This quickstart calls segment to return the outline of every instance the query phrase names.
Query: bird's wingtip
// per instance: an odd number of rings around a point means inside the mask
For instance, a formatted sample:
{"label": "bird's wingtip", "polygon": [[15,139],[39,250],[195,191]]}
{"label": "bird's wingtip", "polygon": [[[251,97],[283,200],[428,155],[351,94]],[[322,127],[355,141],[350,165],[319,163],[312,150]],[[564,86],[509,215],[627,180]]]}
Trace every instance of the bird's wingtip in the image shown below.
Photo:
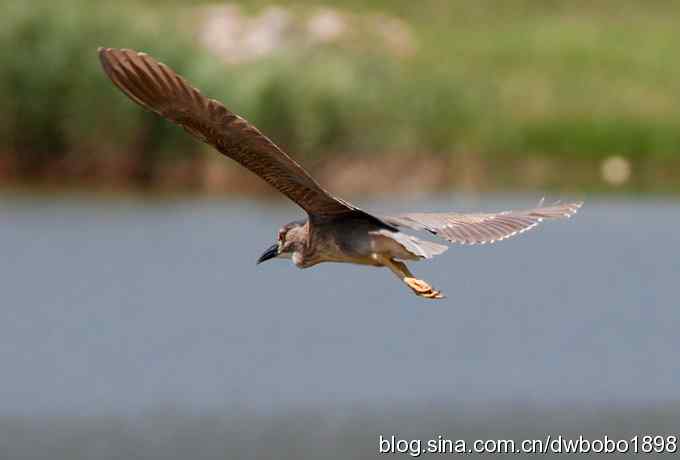
{"label": "bird's wingtip", "polygon": [[578,210],[584,205],[584,201],[576,201],[571,204],[571,206],[573,209],[574,213]]}
{"label": "bird's wingtip", "polygon": [[565,217],[569,218],[576,214],[583,205],[585,201],[577,201],[569,204],[567,206],[568,211],[565,213]]}

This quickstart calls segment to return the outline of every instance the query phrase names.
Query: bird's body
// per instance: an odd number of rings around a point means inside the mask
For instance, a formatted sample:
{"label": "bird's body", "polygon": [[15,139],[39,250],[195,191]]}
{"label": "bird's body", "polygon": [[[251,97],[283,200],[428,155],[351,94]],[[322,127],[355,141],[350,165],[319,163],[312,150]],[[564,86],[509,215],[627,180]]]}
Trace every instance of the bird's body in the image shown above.
{"label": "bird's body", "polygon": [[99,48],[100,61],[107,75],[127,96],[140,105],[172,121],[200,140],[207,143],[259,176],[306,211],[309,219],[285,224],[278,232],[278,241],[261,256],[257,263],[277,257],[290,257],[298,268],[308,268],[323,262],[340,262],[388,268],[416,294],[425,298],[442,298],[441,293],[411,274],[404,262],[431,258],[444,252],[448,247],[404,233],[402,229],[428,232],[453,243],[468,244],[486,244],[504,239],[532,228],[545,219],[571,217],[582,203],[559,204],[522,211],[472,214],[448,213],[414,213],[391,216],[379,216],[368,213],[326,191],[296,162],[252,125],[217,101],[204,96],[183,78],[166,66],[143,53],[107,48]]}
{"label": "bird's body", "polygon": [[[292,234],[288,231],[288,238],[301,240],[300,249],[294,252],[292,256],[293,262],[300,268],[307,268],[322,262],[352,263],[361,265],[380,266],[379,255],[400,260],[416,260],[445,251],[448,247],[434,243],[421,240],[413,236],[402,233],[387,224],[381,225],[361,219],[311,223],[307,220]],[[408,250],[409,245],[418,244],[430,250],[426,253],[416,249]]]}

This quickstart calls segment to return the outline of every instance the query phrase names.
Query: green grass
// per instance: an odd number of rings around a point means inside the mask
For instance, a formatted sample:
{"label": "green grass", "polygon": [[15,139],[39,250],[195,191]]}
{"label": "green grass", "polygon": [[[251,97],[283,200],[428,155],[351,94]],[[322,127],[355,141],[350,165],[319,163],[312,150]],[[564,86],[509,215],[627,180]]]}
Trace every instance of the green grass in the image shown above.
{"label": "green grass", "polygon": [[[228,66],[217,61],[193,40],[191,6],[206,2],[121,1],[113,3],[72,0],[11,2],[2,9],[6,25],[0,32],[0,41],[11,46],[0,47],[0,96],[4,102],[0,118],[0,158],[22,176],[33,177],[56,164],[67,172],[95,170],[123,155],[131,160],[136,179],[151,181],[158,165],[195,159],[200,147],[177,129],[137,109],[111,86],[99,69],[95,51],[98,45],[142,49],[170,64],[209,94],[224,101],[295,155],[320,160],[338,154],[384,155],[396,152],[441,155],[475,154],[492,163],[527,156],[595,161],[610,154],[623,154],[651,167],[675,161],[680,150],[680,60],[676,60],[680,3],[668,1],[644,1],[560,2],[532,0],[491,0],[450,2],[442,0],[361,2],[354,0],[283,2],[302,14],[324,3],[357,14],[383,11],[405,20],[413,29],[418,51],[412,57],[398,58],[387,55],[368,41],[358,46],[330,46],[288,50],[252,63]],[[248,2],[247,11],[257,12],[270,1]]]}

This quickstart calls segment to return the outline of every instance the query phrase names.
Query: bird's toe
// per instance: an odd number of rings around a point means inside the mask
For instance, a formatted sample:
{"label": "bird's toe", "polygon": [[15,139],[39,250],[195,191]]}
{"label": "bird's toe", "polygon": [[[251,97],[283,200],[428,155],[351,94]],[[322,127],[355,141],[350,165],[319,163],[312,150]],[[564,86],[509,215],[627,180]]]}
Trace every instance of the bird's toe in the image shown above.
{"label": "bird's toe", "polygon": [[431,292],[423,294],[422,296],[429,299],[443,299],[446,297],[440,292],[442,291],[432,290]]}
{"label": "bird's toe", "polygon": [[434,289],[426,282],[422,280],[410,277],[405,277],[404,281],[415,294],[421,297],[431,299],[443,299],[444,297],[441,292]]}
{"label": "bird's toe", "polygon": [[405,277],[404,282],[413,290],[418,293],[423,293],[428,292],[432,290],[431,286],[427,283],[425,281],[410,277]]}

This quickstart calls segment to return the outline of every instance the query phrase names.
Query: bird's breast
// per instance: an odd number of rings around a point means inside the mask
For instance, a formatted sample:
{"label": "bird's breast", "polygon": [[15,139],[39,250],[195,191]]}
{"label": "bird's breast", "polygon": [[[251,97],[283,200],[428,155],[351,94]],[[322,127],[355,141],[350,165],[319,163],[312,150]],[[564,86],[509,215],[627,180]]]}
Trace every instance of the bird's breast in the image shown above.
{"label": "bird's breast", "polygon": [[319,232],[313,239],[306,252],[302,256],[301,266],[308,267],[323,262],[350,263],[365,265],[375,265],[375,261],[372,257],[373,251],[373,242],[371,236],[366,232],[355,229],[338,227],[326,232]]}

